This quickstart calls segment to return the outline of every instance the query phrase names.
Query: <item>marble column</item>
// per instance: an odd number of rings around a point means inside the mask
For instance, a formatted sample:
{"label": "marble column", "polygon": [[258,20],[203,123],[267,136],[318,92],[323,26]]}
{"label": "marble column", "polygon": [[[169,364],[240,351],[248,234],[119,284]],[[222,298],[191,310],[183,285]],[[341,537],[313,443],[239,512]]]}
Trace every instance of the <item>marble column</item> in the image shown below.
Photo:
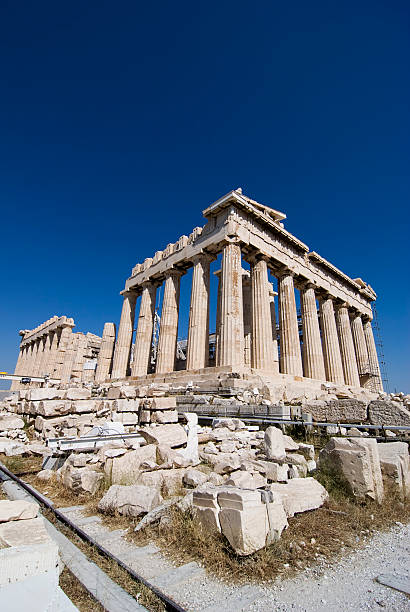
{"label": "marble column", "polygon": [[340,349],[342,361],[345,383],[359,388],[360,384],[358,369],[356,359],[348,309],[348,304],[344,303],[336,306],[336,317],[339,336]]}
{"label": "marble column", "polygon": [[155,307],[157,284],[149,281],[142,285],[142,293],[138,324],[135,340],[134,353],[134,360],[132,366],[132,376],[145,376],[148,372],[151,352]]}
{"label": "marble column", "polygon": [[244,339],[242,293],[242,276],[241,253],[240,245],[233,242],[230,242],[224,246],[222,254],[221,283],[220,310],[220,333],[218,349],[217,362],[217,366],[226,366],[239,367],[244,365]]}
{"label": "marble column", "polygon": [[269,288],[267,262],[263,259],[251,261],[252,308],[252,368],[262,370],[270,373],[274,373],[274,359],[272,333],[271,311],[269,297]]}
{"label": "marble column", "polygon": [[64,356],[64,361],[62,366],[61,375],[61,383],[67,383],[70,381],[73,369],[77,351],[78,345],[78,333],[72,333],[69,339],[67,347]]}
{"label": "marble column", "polygon": [[324,358],[326,376],[326,380],[344,385],[344,377],[337,330],[333,302],[333,298],[326,296],[320,299],[320,311],[322,335],[323,354]]}
{"label": "marble column", "polygon": [[70,344],[72,333],[72,326],[65,326],[58,330],[58,349],[55,362],[54,378],[60,380],[62,379],[62,374],[66,360],[66,355],[68,348]]}
{"label": "marble column", "polygon": [[243,270],[242,275],[243,310],[244,338],[244,362],[245,366],[251,367],[252,361],[251,349],[252,343],[252,289],[250,275],[249,271]]}
{"label": "marble column", "polygon": [[305,377],[320,380],[326,380],[324,360],[317,308],[315,291],[313,285],[308,284],[301,289],[301,309],[303,342],[303,365]]}
{"label": "marble column", "polygon": [[58,351],[58,339],[59,341],[58,327],[51,332],[50,349],[48,367],[48,372],[51,378],[55,378],[55,373]]}
{"label": "marble column", "polygon": [[181,271],[170,270],[166,275],[163,304],[162,306],[156,365],[156,373],[162,373],[171,372],[175,370],[179,309],[180,283]]}
{"label": "marble column", "polygon": [[97,383],[102,382],[109,378],[112,364],[115,342],[115,332],[116,334],[115,324],[111,322],[106,322],[104,325],[102,338],[95,376],[95,382]]}
{"label": "marble column", "polygon": [[32,376],[33,366],[33,352],[34,346],[33,342],[28,342],[26,346],[27,353],[26,357],[25,366],[25,370],[24,374],[29,377]]}
{"label": "marble column", "polygon": [[355,313],[351,321],[351,326],[356,357],[361,386],[367,386],[369,376],[370,372],[369,359],[364,333],[362,318],[360,313]]}
{"label": "marble column", "polygon": [[383,392],[383,387],[379,364],[378,356],[373,334],[372,325],[370,319],[365,319],[363,327],[365,340],[369,357],[370,371],[372,375],[371,384],[368,386],[371,387],[376,391]]}
{"label": "marble column", "polygon": [[287,270],[278,279],[279,318],[280,336],[280,365],[281,373],[303,377],[303,373],[296,307],[294,289],[293,274]]}
{"label": "marble column", "polygon": [[[21,375],[22,371],[22,367],[24,362],[24,346],[20,345],[19,350],[19,352],[14,372],[14,375]],[[14,380],[13,380],[10,386],[10,390],[16,390],[20,388],[20,381]]]}
{"label": "marble column", "polygon": [[278,339],[277,326],[276,319],[275,300],[275,296],[278,295],[274,290],[272,285],[270,282],[269,287],[270,316],[271,320],[272,332],[273,352],[274,370],[274,374],[279,374],[279,362]]}
{"label": "marble column", "polygon": [[186,366],[186,370],[201,369],[207,367],[209,360],[209,310],[210,288],[210,262],[214,259],[206,254],[202,254],[193,259],[193,269],[190,306]]}
{"label": "marble column", "polygon": [[36,376],[35,377],[39,376],[39,371],[41,363],[43,346],[44,342],[42,336],[41,338],[37,338],[34,342],[35,346],[34,345],[33,358],[33,371],[32,376]]}
{"label": "marble column", "polygon": [[221,270],[214,271],[214,275],[218,278],[217,297],[216,313],[215,336],[215,365],[219,364],[218,363],[218,359],[220,342],[221,316]]}
{"label": "marble column", "polygon": [[49,363],[51,343],[51,337],[50,333],[45,334],[44,345],[42,360],[40,366],[40,375],[43,376],[46,374],[49,374]]}
{"label": "marble column", "polygon": [[128,373],[133,332],[136,300],[137,296],[136,292],[129,291],[124,294],[123,300],[123,304],[118,334],[114,352],[112,372],[111,378],[115,379],[127,377]]}

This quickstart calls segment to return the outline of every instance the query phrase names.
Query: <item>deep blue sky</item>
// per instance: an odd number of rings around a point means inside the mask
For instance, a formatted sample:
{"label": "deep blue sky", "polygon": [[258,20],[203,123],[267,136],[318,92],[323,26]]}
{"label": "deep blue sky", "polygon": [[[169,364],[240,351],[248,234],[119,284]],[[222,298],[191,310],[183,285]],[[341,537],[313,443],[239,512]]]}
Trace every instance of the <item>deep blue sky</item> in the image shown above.
{"label": "deep blue sky", "polygon": [[286,228],[352,277],[361,276],[379,293],[377,304],[391,388],[409,392],[410,300],[409,275],[410,61],[409,6],[407,1],[303,2],[155,2],[23,2],[3,2],[0,15],[1,89],[0,176],[1,230],[0,370],[13,371],[18,349],[18,329],[33,327],[56,313],[74,317],[78,331],[101,333],[104,321],[119,321],[121,302],[119,293],[133,265],[202,223],[201,210],[230,189],[242,186],[246,194],[287,214]]}

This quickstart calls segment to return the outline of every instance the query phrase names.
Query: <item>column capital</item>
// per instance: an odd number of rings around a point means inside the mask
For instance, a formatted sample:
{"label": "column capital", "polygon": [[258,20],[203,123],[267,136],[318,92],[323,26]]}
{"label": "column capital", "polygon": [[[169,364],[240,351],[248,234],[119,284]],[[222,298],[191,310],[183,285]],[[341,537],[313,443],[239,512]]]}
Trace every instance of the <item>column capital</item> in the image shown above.
{"label": "column capital", "polygon": [[282,278],[286,276],[290,276],[295,277],[297,273],[293,270],[292,269],[285,266],[283,266],[276,274],[277,278]]}
{"label": "column capital", "polygon": [[[164,274],[165,280],[171,277],[179,278],[185,274],[186,274],[186,270],[179,268],[171,267],[171,268],[165,271]],[[158,285],[160,284],[159,282]]]}
{"label": "column capital", "polygon": [[134,287],[133,289],[125,290],[121,291],[120,294],[124,299],[127,298],[135,298],[135,300],[138,296],[138,289],[137,291]]}
{"label": "column capital", "polygon": [[193,265],[195,265],[200,262],[209,263],[210,263],[216,259],[216,255],[209,253],[206,251],[201,250],[201,251],[194,255],[190,260]]}
{"label": "column capital", "polygon": [[254,264],[260,261],[264,261],[268,264],[271,258],[267,255],[258,251],[256,250],[257,249],[253,250],[243,258],[249,263]]}

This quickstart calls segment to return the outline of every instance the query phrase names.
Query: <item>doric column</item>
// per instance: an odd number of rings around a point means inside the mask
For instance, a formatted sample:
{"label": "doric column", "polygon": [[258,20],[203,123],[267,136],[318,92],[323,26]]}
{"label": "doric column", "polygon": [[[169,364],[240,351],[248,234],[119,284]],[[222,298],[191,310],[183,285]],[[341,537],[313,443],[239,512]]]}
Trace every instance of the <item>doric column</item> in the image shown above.
{"label": "doric column", "polygon": [[58,330],[58,349],[55,362],[54,375],[54,379],[62,380],[62,373],[64,368],[64,364],[67,362],[66,355],[69,346],[71,342],[72,330],[73,324],[63,326],[63,327]]}
{"label": "doric column", "polygon": [[239,244],[230,242],[224,246],[222,254],[221,283],[220,308],[220,329],[217,360],[217,366],[244,366],[244,341],[243,318],[242,291],[242,278],[241,249]]}
{"label": "doric column", "polygon": [[301,309],[303,342],[303,365],[305,377],[320,380],[326,380],[324,361],[318,316],[314,286],[310,284],[306,284],[301,290]]}
{"label": "doric column", "polygon": [[273,353],[274,369],[274,373],[277,374],[279,373],[279,361],[278,340],[277,325],[276,321],[275,300],[275,295],[279,295],[274,291],[272,283],[269,283],[269,292],[270,312],[272,331]]}
{"label": "doric column", "polygon": [[329,296],[324,296],[320,301],[320,311],[322,335],[322,340],[324,360],[325,365],[326,379],[335,383],[344,384],[344,377],[338,337],[335,317],[333,303],[333,299]]}
{"label": "doric column", "polygon": [[274,373],[274,362],[271,315],[269,296],[268,271],[266,261],[262,259],[257,260],[251,260],[252,309],[252,368],[263,370],[270,373]]}
{"label": "doric column", "polygon": [[345,383],[359,388],[360,383],[352,334],[348,309],[348,304],[344,303],[336,307],[336,317],[339,336],[340,349],[342,361]]}
{"label": "doric column", "polygon": [[296,376],[303,376],[301,353],[298,327],[297,314],[294,290],[293,273],[289,271],[285,271],[278,279],[279,318],[280,336],[280,358],[281,372],[287,374],[292,374]]}
{"label": "doric column", "polygon": [[[17,360],[14,372],[14,375],[21,375],[23,372],[23,368],[25,353],[25,347],[20,344],[18,357]],[[14,380],[13,380],[10,387],[10,390],[16,390],[20,388],[20,381]],[[20,335],[24,335],[22,334],[20,333]]]}
{"label": "doric column", "polygon": [[161,373],[172,372],[175,368],[178,327],[180,284],[181,271],[172,270],[167,272],[165,282],[163,303],[161,313],[160,328],[156,364],[156,372]]}
{"label": "doric column", "polygon": [[383,387],[378,358],[372,327],[370,319],[365,319],[363,327],[365,340],[367,348],[369,358],[370,372],[372,376],[369,387],[371,387],[376,391],[383,392]]}
{"label": "doric column", "polygon": [[33,366],[33,355],[34,343],[32,342],[28,342],[26,346],[27,353],[26,355],[25,366],[25,370],[24,374],[29,377],[32,376]]}
{"label": "doric column", "polygon": [[40,368],[41,372],[39,373],[43,376],[45,374],[49,374],[49,362],[50,358],[51,340],[51,335],[52,334],[48,333],[45,336],[44,345],[44,349],[43,356]]}
{"label": "doric column", "polygon": [[214,258],[206,254],[200,254],[193,261],[193,267],[189,321],[186,366],[186,370],[201,369],[207,367],[209,359],[209,309],[210,287],[210,263]]}
{"label": "doric column", "polygon": [[41,338],[37,338],[34,342],[33,361],[33,369],[32,376],[39,376],[39,371],[41,363],[43,346],[44,344],[42,336]]}
{"label": "doric column", "polygon": [[102,382],[109,378],[113,357],[115,341],[115,324],[111,322],[104,323],[104,326],[102,340],[98,357],[97,366],[95,376],[95,382]]}
{"label": "doric column", "polygon": [[113,365],[111,378],[123,378],[127,376],[128,372],[129,363],[133,332],[135,312],[135,308],[137,293],[129,291],[124,294],[122,311],[113,360]]}
{"label": "doric column", "polygon": [[215,335],[215,365],[218,365],[218,360],[220,341],[221,316],[221,270],[214,271],[214,275],[218,278],[217,297],[216,312]]}
{"label": "doric column", "polygon": [[361,314],[359,313],[355,313],[351,321],[351,326],[356,357],[361,386],[367,386],[370,372],[369,360],[365,338]]}
{"label": "doric column", "polygon": [[48,372],[51,378],[55,378],[55,373],[58,351],[58,327],[49,333],[51,337],[50,344],[50,348],[48,366]]}
{"label": "doric column", "polygon": [[132,366],[132,376],[143,376],[147,374],[149,366],[152,342],[153,329],[156,295],[157,285],[150,281],[148,281],[142,285],[142,293],[138,324],[135,340],[134,353],[134,360]]}
{"label": "doric column", "polygon": [[242,275],[243,310],[244,334],[244,362],[245,366],[251,367],[252,361],[251,349],[252,343],[252,291],[250,274],[247,270],[243,270]]}
{"label": "doric column", "polygon": [[61,374],[61,383],[67,383],[70,381],[75,359],[77,350],[78,342],[78,334],[72,333],[69,338],[68,344],[66,350],[64,354],[64,361],[62,365]]}

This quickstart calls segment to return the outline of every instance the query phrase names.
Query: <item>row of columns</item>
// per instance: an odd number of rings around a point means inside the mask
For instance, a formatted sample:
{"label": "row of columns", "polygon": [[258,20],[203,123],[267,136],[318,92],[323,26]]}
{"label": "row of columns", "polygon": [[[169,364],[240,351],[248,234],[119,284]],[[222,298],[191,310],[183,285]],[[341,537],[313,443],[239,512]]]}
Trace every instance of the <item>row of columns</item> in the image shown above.
{"label": "row of columns", "polygon": [[[46,374],[53,378],[62,379],[64,367],[66,360],[66,354],[72,335],[72,326],[68,325],[64,325],[44,334],[31,341],[23,341],[21,345],[14,374],[21,376],[34,377],[40,377]],[[18,388],[19,384],[14,380],[11,389]]]}
{"label": "row of columns", "polygon": [[[364,320],[357,312],[351,320],[347,304],[338,303],[330,296],[322,293],[316,296],[314,285],[307,283],[301,288],[302,350],[299,333],[293,273],[285,269],[278,278],[278,297],[280,344],[280,373],[356,386],[366,383],[373,372],[377,390],[382,390],[377,354],[370,321]],[[268,263],[264,257],[250,256],[250,283],[247,273],[243,276],[240,245],[232,239],[223,248],[217,303],[216,330],[216,366],[240,367],[246,365],[270,374],[279,374],[278,350],[273,289],[268,280]],[[201,369],[208,365],[210,263],[214,258],[207,254],[201,254],[194,259],[187,347],[187,370]],[[172,269],[166,275],[156,366],[156,373],[172,372],[175,366],[179,308],[180,277],[183,272]],[[147,282],[141,286],[141,300],[131,372],[132,376],[144,376],[148,372],[153,331],[157,283]],[[112,378],[121,378],[128,375],[137,293],[130,291],[125,294],[113,364]],[[319,318],[316,302],[319,297]]]}

